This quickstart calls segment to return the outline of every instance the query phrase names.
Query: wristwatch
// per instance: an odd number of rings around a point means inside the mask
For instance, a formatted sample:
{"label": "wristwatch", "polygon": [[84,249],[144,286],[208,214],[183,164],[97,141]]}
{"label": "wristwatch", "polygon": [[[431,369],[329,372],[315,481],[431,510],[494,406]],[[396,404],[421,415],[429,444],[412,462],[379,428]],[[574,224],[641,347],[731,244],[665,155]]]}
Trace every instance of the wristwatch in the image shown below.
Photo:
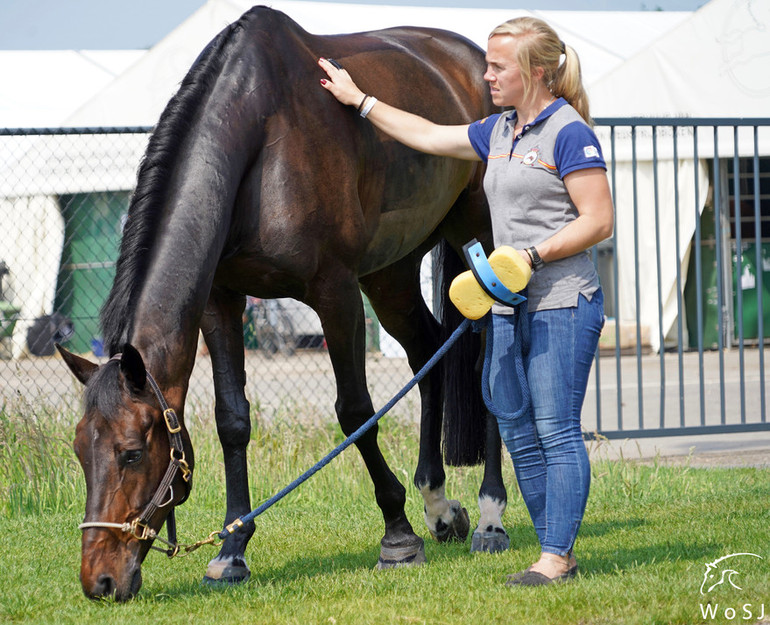
{"label": "wristwatch", "polygon": [[526,250],[532,262],[532,270],[536,271],[543,267],[545,263],[542,259],[534,246],[531,246]]}

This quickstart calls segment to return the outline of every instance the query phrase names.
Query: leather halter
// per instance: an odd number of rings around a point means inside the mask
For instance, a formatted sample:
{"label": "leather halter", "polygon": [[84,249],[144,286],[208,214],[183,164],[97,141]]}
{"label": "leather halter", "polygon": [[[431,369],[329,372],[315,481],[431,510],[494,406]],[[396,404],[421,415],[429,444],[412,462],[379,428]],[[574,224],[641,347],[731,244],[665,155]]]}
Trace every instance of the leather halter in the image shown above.
{"label": "leather halter", "polygon": [[[139,516],[129,522],[119,523],[98,521],[81,523],[78,528],[82,530],[93,528],[112,528],[119,529],[140,540],[159,540],[167,545],[169,549],[162,549],[152,546],[151,548],[164,552],[170,557],[174,557],[180,549],[176,539],[176,525],[174,511],[174,497],[173,484],[178,472],[181,472],[185,488],[185,494],[179,504],[183,503],[190,494],[192,472],[186,460],[180,422],[174,410],[169,407],[157,383],[150,373],[146,372],[148,382],[160,406],[169,437],[170,449],[170,461],[165,473],[152,498],[145,506]],[[166,521],[168,540],[159,537],[149,523],[157,511],[168,505],[172,506]],[[120,360],[122,354],[118,353],[111,357],[109,361]]]}

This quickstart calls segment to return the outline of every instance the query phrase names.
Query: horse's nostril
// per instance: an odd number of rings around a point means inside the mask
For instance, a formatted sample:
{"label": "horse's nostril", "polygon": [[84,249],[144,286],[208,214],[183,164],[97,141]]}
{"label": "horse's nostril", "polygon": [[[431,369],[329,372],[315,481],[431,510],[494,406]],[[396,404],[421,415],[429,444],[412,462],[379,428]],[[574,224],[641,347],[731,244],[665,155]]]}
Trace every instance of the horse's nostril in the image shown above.
{"label": "horse's nostril", "polygon": [[97,580],[93,595],[96,597],[104,597],[112,595],[116,589],[116,584],[114,579],[108,575],[100,575]]}

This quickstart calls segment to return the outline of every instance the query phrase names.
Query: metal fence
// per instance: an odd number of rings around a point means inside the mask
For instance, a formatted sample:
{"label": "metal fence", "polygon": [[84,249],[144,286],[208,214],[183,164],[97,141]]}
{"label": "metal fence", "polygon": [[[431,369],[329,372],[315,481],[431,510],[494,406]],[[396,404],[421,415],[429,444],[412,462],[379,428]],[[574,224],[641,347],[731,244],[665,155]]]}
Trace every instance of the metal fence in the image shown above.
{"label": "metal fence", "polygon": [[[605,291],[607,320],[584,408],[584,427],[611,437],[769,429],[765,403],[764,335],[770,328],[770,276],[770,174],[770,120],[599,119],[596,125],[607,157],[617,216],[616,235],[593,251]],[[77,410],[81,391],[51,347],[55,339],[97,361],[103,357],[97,314],[111,285],[122,225],[149,128],[112,128],[108,129],[0,129],[0,404],[11,410],[19,403]],[[252,301],[244,321],[248,398],[266,417],[290,411],[314,419],[328,419],[333,413],[335,386],[317,317],[311,310],[289,299],[278,305]],[[404,357],[392,340],[381,333],[374,314],[368,309],[367,374],[376,408],[383,404],[412,376]],[[210,413],[214,402],[209,361],[202,343],[190,387],[188,410]],[[416,419],[418,398],[413,390],[393,413]],[[430,293],[430,267],[426,267],[426,293]]]}
{"label": "metal fence", "polygon": [[616,228],[612,240],[598,247],[595,254],[610,305],[600,353],[609,357],[597,357],[592,384],[584,414],[584,426],[612,438],[770,430],[766,414],[765,343],[770,308],[770,119],[606,119],[597,119],[597,131],[611,160],[609,173],[616,207]]}

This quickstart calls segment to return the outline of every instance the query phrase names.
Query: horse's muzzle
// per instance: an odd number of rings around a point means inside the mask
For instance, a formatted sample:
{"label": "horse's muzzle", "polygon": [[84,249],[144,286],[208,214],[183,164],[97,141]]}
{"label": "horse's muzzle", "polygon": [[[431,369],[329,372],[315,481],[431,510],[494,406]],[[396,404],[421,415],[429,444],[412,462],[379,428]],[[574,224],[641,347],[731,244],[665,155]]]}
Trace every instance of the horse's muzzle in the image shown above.
{"label": "horse's muzzle", "polygon": [[92,577],[88,581],[81,575],[81,582],[84,593],[89,599],[95,600],[112,598],[117,601],[126,601],[132,599],[140,590],[142,583],[141,569],[137,567],[134,571],[128,572],[123,576],[123,580],[116,579],[112,574],[106,573],[102,573]]}

